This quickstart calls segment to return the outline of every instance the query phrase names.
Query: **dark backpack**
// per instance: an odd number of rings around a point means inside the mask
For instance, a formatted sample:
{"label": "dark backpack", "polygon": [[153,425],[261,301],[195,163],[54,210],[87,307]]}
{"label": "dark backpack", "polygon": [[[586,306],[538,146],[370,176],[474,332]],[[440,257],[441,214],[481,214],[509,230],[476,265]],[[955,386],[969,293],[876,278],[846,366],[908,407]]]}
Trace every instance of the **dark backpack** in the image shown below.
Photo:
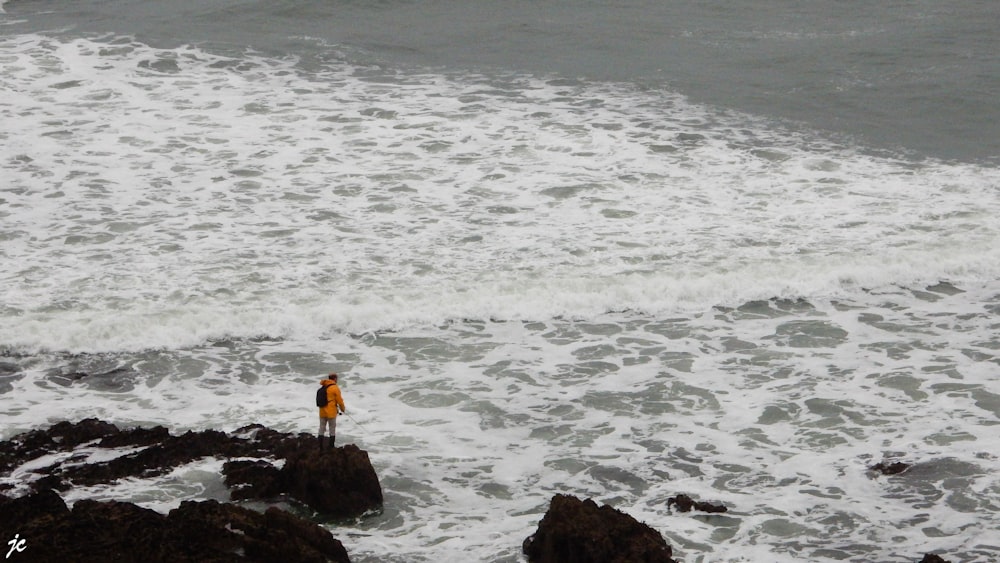
{"label": "dark backpack", "polygon": [[319,407],[325,407],[328,403],[328,397],[326,391],[330,385],[325,385],[316,391],[316,405]]}

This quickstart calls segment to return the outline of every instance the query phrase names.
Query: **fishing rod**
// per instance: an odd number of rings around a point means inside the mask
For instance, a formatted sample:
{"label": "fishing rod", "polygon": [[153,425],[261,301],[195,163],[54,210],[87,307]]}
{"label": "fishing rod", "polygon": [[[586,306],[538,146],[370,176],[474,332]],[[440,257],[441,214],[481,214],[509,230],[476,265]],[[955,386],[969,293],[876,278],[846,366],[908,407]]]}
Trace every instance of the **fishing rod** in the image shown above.
{"label": "fishing rod", "polygon": [[342,413],[344,414],[356,424],[365,431],[365,432],[370,434],[371,432],[369,431],[351,415],[345,411]]}

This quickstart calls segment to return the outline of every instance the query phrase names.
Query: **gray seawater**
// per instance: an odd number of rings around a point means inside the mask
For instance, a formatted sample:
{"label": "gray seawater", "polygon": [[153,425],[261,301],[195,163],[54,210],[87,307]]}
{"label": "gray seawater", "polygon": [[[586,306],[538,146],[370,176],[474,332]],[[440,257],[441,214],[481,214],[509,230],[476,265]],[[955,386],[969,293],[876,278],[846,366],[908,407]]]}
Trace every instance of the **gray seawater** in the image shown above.
{"label": "gray seawater", "polygon": [[[116,423],[230,429],[257,422],[287,431],[313,431],[311,395],[322,373],[340,370],[351,417],[340,424],[341,438],[369,450],[388,498],[382,514],[332,528],[356,561],[515,561],[554,493],[567,492],[611,504],[662,531],[682,561],[916,561],[933,550],[954,561],[993,561],[1000,555],[1000,385],[997,377],[1000,256],[998,5],[985,2],[345,2],[60,2],[11,0],[0,19],[0,394],[1,438],[59,420],[97,416]],[[161,479],[71,492],[70,501],[86,497],[133,500],[163,511],[187,498],[225,497],[217,460],[203,460]],[[670,514],[665,501],[680,492],[731,507],[725,516]],[[879,478],[867,469],[882,459],[914,464],[901,476]],[[22,488],[28,472],[7,478]]]}
{"label": "gray seawater", "polygon": [[469,70],[496,69],[559,74],[563,77],[632,82],[680,92],[696,102],[803,123],[807,126],[858,137],[862,145],[950,159],[993,160],[1000,154],[1000,117],[995,93],[1000,90],[1000,40],[994,26],[1000,19],[1000,6],[991,1],[803,2],[773,0],[732,2],[714,1],[540,2],[434,1],[242,2],[213,0],[209,2],[14,2],[5,5],[12,18],[28,16],[25,22],[11,26],[15,31],[68,29],[70,33],[111,33],[128,35],[153,45],[210,45],[308,56],[333,48],[360,60]]}

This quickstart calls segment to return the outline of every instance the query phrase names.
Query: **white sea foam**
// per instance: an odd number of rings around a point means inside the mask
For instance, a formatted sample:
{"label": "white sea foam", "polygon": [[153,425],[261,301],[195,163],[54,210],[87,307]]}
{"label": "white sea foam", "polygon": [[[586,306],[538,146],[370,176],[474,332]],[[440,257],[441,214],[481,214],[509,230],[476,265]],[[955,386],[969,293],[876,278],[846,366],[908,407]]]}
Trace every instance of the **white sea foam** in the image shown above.
{"label": "white sea foam", "polygon": [[[661,530],[688,561],[873,559],[899,562],[933,549],[969,554],[988,545],[997,521],[988,507],[997,497],[995,353],[984,337],[992,317],[968,313],[962,305],[982,297],[960,293],[929,302],[902,294],[882,296],[883,306],[821,306],[798,313],[775,305],[659,321],[630,314],[600,316],[588,322],[478,323],[361,338],[236,343],[172,353],[162,361],[173,371],[158,381],[142,382],[157,370],[139,361],[130,367],[135,390],[107,391],[97,373],[68,388],[58,418],[103,417],[124,424],[167,424],[177,431],[210,427],[229,430],[258,421],[286,431],[314,431],[309,396],[320,368],[341,369],[350,417],[339,420],[339,442],[355,442],[370,452],[388,498],[383,515],[334,532],[346,536],[353,560],[374,561],[404,553],[412,560],[516,560],[519,542],[535,528],[551,493],[568,492],[610,503]],[[152,482],[129,482],[74,494],[135,500],[164,510],[212,485],[183,472]],[[5,398],[12,405],[50,405],[60,389],[41,368],[29,372]],[[666,511],[667,498],[682,492],[728,505],[728,515],[705,518]],[[917,464],[899,478],[868,475],[867,467],[884,458]],[[37,412],[9,410],[10,432],[39,425]],[[794,328],[811,320],[831,323],[829,342]]]}
{"label": "white sea foam", "polygon": [[[356,561],[514,561],[556,491],[589,496],[633,514],[665,533],[685,561],[911,560],[938,549],[967,561],[997,555],[998,460],[995,313],[999,310],[996,169],[874,156],[809,134],[693,105],[672,94],[613,85],[516,76],[454,76],[339,65],[306,72],[291,62],[252,55],[232,60],[194,48],[161,51],[123,38],[93,41],[24,36],[3,40],[0,218],[0,344],[20,370],[3,378],[4,437],[57,420],[97,416],[122,424],[164,424],[176,431],[262,423],[280,430],[315,431],[310,396],[320,373],[341,369],[350,418],[338,423],[339,437],[369,450],[387,497],[384,513],[337,532]],[[206,468],[187,468],[148,489],[133,481],[82,494],[135,499],[160,509],[213,488]],[[730,505],[727,516],[699,517],[666,511],[667,498],[681,492]],[[913,462],[915,470],[896,477],[870,477],[866,468],[884,458]]]}
{"label": "white sea foam", "polygon": [[114,448],[110,449],[87,447],[80,447],[71,451],[47,454],[28,461],[20,466],[15,468],[7,475],[0,479],[0,484],[9,486],[14,495],[23,494],[30,492],[30,485],[43,475],[39,470],[58,464],[64,467],[105,462],[134,452],[143,448]]}
{"label": "white sea foam", "polygon": [[604,85],[570,84],[519,77],[500,82],[480,77],[370,75],[348,65],[305,76],[290,61],[225,59],[191,48],[165,52],[127,41],[98,42],[24,37],[5,41],[4,170],[9,182],[3,192],[5,313],[19,320],[0,334],[0,340],[20,348],[92,351],[190,345],[214,337],[378,330],[464,318],[540,319],[629,308],[656,313],[780,296],[807,297],[855,292],[859,287],[993,279],[997,274],[996,170],[944,164],[917,165],[866,156],[785,131],[768,132],[744,116],[717,117],[674,96]]}
{"label": "white sea foam", "polygon": [[75,487],[64,493],[63,498],[70,507],[77,501],[85,499],[102,501],[111,500],[127,500],[151,509],[165,513],[179,506],[182,501],[212,499],[227,502],[229,493],[224,484],[221,471],[225,460],[213,458],[205,458],[181,466],[154,478],[124,478],[110,484],[85,487]]}

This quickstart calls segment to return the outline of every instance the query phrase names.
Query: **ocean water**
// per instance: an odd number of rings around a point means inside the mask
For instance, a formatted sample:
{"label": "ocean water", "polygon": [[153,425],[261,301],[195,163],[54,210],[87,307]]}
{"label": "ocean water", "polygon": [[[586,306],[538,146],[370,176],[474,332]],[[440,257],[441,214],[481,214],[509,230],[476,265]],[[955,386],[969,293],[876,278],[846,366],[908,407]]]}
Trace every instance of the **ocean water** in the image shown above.
{"label": "ocean water", "polygon": [[[355,561],[524,561],[520,543],[535,530],[553,493],[570,493],[614,506],[660,530],[683,562],[916,561],[930,551],[960,563],[1000,560],[1000,225],[998,4],[983,2],[621,2],[141,2],[10,1],[0,8],[0,438],[63,420],[97,416],[123,426],[162,424],[176,431],[264,424],[283,431],[315,431],[313,392],[323,374],[338,370],[350,416],[339,421],[337,438],[368,450],[387,497],[383,512],[357,522],[329,524]],[[203,460],[159,478],[74,491],[67,497],[130,500],[164,511],[189,498],[226,498],[217,460]],[[727,505],[726,515],[671,514],[666,499],[680,493]],[[914,464],[901,476],[876,476],[867,468],[883,459]],[[23,483],[28,467],[7,479]]]}

